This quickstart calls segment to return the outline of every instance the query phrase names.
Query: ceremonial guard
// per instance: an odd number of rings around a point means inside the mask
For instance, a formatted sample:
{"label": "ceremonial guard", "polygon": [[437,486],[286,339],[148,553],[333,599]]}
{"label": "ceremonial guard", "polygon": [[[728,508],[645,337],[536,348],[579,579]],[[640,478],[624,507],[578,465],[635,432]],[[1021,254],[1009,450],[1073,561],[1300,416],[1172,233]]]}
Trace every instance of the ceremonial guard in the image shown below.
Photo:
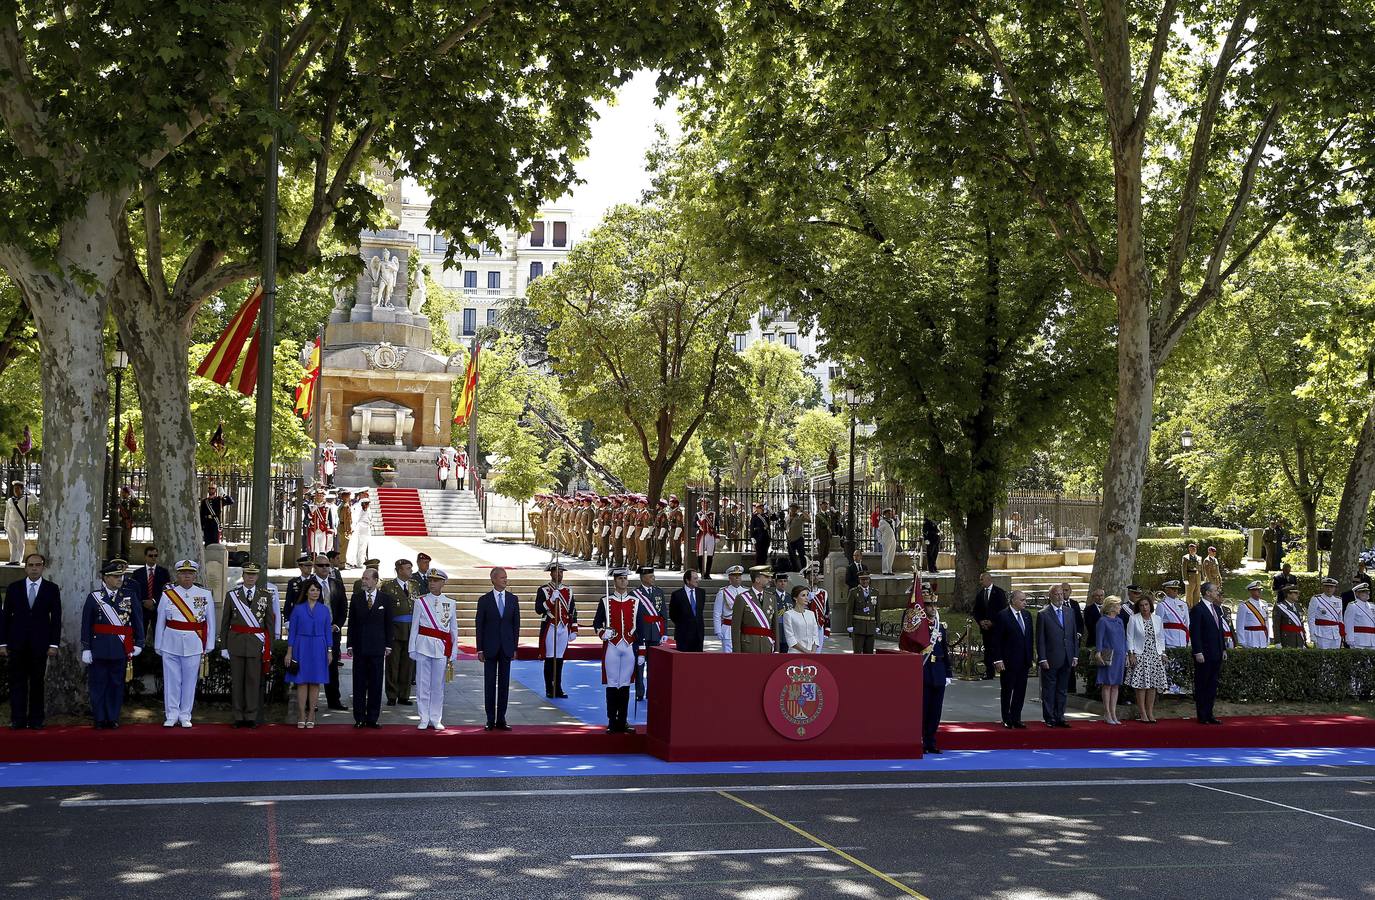
{"label": "ceremonial guard", "polygon": [[611,500],[606,497],[600,497],[597,502],[596,521],[597,544],[596,559],[599,564],[610,567],[611,563],[610,556],[611,551],[612,517]]}
{"label": "ceremonial guard", "polygon": [[613,580],[612,592],[601,600],[594,618],[593,627],[603,642],[602,679],[605,686],[608,721],[607,733],[634,733],[634,729],[628,724],[629,696],[635,668],[638,601],[627,593],[629,571],[618,567],[612,572]]}
{"label": "ceremonial guard", "polygon": [[669,563],[668,550],[668,537],[670,521],[668,511],[668,500],[661,498],[658,502],[658,506],[654,518],[654,537],[653,560],[655,565],[659,567],[667,567]]}
{"label": "ceremonial guard", "polygon": [[637,652],[635,683],[636,701],[645,699],[645,676],[648,648],[659,645],[666,639],[667,633],[665,618],[667,612],[664,592],[655,585],[655,573],[652,565],[639,568],[640,584],[631,592],[640,604],[640,612],[637,616],[636,642]]}
{"label": "ceremonial guard", "polygon": [[1248,597],[1239,603],[1235,615],[1236,639],[1239,646],[1253,648],[1264,648],[1270,645],[1270,621],[1267,606],[1262,598],[1263,582],[1253,581],[1247,585]]}
{"label": "ceremonial guard", "polygon": [[1375,608],[1369,603],[1370,589],[1368,584],[1358,583],[1354,587],[1355,598],[1347,607],[1344,613],[1344,624],[1347,646],[1354,649],[1375,649]]}
{"label": "ceremonial guard", "polygon": [[466,490],[466,480],[470,464],[468,455],[466,449],[459,448],[454,463],[454,470],[457,481],[457,490]]}
{"label": "ceremonial guard", "polygon": [[1203,582],[1216,584],[1220,587],[1223,582],[1223,574],[1217,548],[1213,546],[1209,546],[1206,551],[1206,555],[1201,564],[1201,573]]}
{"label": "ceremonial guard", "polygon": [[740,548],[740,533],[741,519],[738,505],[735,500],[731,499],[726,501],[723,517],[723,524],[722,533],[727,543],[727,549],[737,552]]}
{"label": "ceremonial guard", "polygon": [[223,542],[223,534],[222,521],[225,509],[235,504],[233,498],[228,496],[219,496],[217,487],[213,482],[207,486],[207,496],[201,500],[199,507],[199,517],[202,530],[203,543],[207,546]]}
{"label": "ceremonial guard", "polygon": [[13,480],[10,485],[11,489],[6,501],[4,521],[8,543],[11,565],[22,565],[25,554],[25,538],[28,527],[29,499],[25,492],[25,483],[21,480]]}
{"label": "ceremonial guard", "polygon": [[[352,567],[354,556],[352,541],[354,530],[354,522],[355,510],[350,489],[339,489],[338,494],[338,500],[335,513],[337,528],[336,540],[339,557],[345,567]],[[365,558],[365,554],[360,556],[359,560]]]}
{"label": "ceremonial guard", "polygon": [[1181,573],[1183,582],[1185,586],[1185,600],[1190,609],[1201,599],[1202,569],[1202,560],[1197,553],[1197,544],[1190,541],[1187,545],[1187,551],[1181,561]]}
{"label": "ceremonial guard", "polygon": [[326,501],[326,495],[323,489],[317,488],[314,493],[314,498],[307,511],[307,546],[311,553],[316,554],[327,553],[332,547],[336,531],[333,510]]}
{"label": "ceremonial guard", "polygon": [[273,594],[257,584],[261,569],[256,563],[250,562],[243,567],[241,584],[229,592],[221,614],[218,637],[222,656],[230,662],[231,678],[231,703],[235,727],[256,727],[262,694],[262,679],[270,672],[272,641],[279,630],[280,610]]}
{"label": "ceremonial guard", "polygon": [[436,458],[437,480],[439,489],[444,490],[448,488],[448,483],[453,471],[453,447],[444,447],[439,450]]}
{"label": "ceremonial guard", "polygon": [[123,559],[108,561],[100,570],[104,584],[89,594],[83,608],[81,634],[81,661],[88,666],[88,679],[93,718],[97,729],[118,728],[126,682],[132,678],[132,659],[141,653],[145,635],[141,605],[136,589],[124,584],[128,566]]}
{"label": "ceremonial guard", "polygon": [[368,556],[371,538],[376,522],[376,516],[371,507],[371,499],[368,493],[363,493],[359,500],[358,507],[354,515],[352,545],[354,559],[353,567],[362,567]]}
{"label": "ceremonial guard", "polygon": [[625,497],[618,495],[613,498],[611,514],[612,531],[611,536],[611,560],[610,565],[614,568],[623,567],[625,558],[624,533],[626,525],[627,501]]}
{"label": "ceremonial guard", "polygon": [[806,573],[808,592],[808,608],[816,615],[819,630],[817,652],[824,652],[826,641],[831,633],[831,611],[828,593],[820,584],[821,566],[820,561],[814,561],[807,568]]}
{"label": "ceremonial guard", "polygon": [[713,614],[714,632],[720,641],[722,651],[728,653],[733,651],[733,612],[737,598],[746,590],[742,585],[743,567],[737,565],[727,568],[728,584],[719,590],[716,595]]}
{"label": "ceremonial guard", "polygon": [[333,487],[337,465],[337,452],[332,439],[326,439],[321,455],[321,461],[324,484],[329,487]]}
{"label": "ceremonial guard", "polygon": [[732,651],[747,653],[772,653],[776,651],[775,640],[775,629],[776,609],[773,593],[768,588],[768,569],[762,565],[751,569],[751,587],[739,593],[732,610]]}
{"label": "ceremonial guard", "polygon": [[1322,580],[1322,593],[1315,595],[1310,599],[1308,609],[1308,630],[1315,647],[1319,649],[1337,649],[1342,647],[1345,637],[1345,626],[1343,620],[1340,599],[1335,593],[1338,583],[1336,579],[1329,577]]}
{"label": "ceremonial guard", "polygon": [[[945,688],[953,682],[954,675],[948,652],[948,627],[940,620],[938,597],[929,583],[921,596],[922,620],[912,628],[910,640],[914,641],[913,649],[923,654],[923,745],[925,753],[938,754],[942,752],[937,746],[936,739],[942,715]],[[908,637],[908,622],[904,621],[904,638]]]}
{"label": "ceremonial guard", "polygon": [[645,501],[638,497],[632,497],[627,505],[624,518],[625,532],[624,540],[625,552],[625,567],[632,572],[637,570],[641,564],[640,550],[641,546],[639,538],[640,531],[639,520],[639,505]]}
{"label": "ceremonial guard", "polygon": [[544,509],[546,502],[546,495],[536,493],[530,508],[527,512],[527,517],[531,525],[535,545],[541,547],[548,548],[548,544],[544,526]]}
{"label": "ceremonial guard", "polygon": [[560,685],[567,648],[578,632],[577,613],[572,589],[562,582],[566,568],[557,561],[547,566],[551,581],[537,589],[535,601],[535,615],[540,623],[539,654],[543,664],[546,698],[568,698]]}
{"label": "ceremonial guard", "polygon": [[686,526],[685,511],[679,504],[679,500],[676,495],[671,495],[669,499],[669,530],[670,565],[674,571],[681,571],[683,567],[683,560]]}
{"label": "ceremonial guard", "polygon": [[386,657],[385,690],[387,705],[410,705],[410,687],[416,672],[415,663],[410,654],[411,639],[415,605],[414,598],[430,591],[429,572],[419,582],[411,575],[412,565],[408,559],[398,559],[394,565],[396,576],[381,586],[382,592],[391,598],[393,613],[390,639],[391,653]]}
{"label": "ceremonial guard", "polygon": [[453,663],[457,660],[459,635],[456,601],[441,594],[448,575],[436,567],[428,572],[428,592],[415,600],[413,621],[410,628],[406,655],[412,660],[416,675],[416,701],[420,731],[432,726],[437,731],[445,730],[442,720],[445,682],[453,678]]}
{"label": "ceremonial guard", "polygon": [[1286,586],[1275,605],[1273,614],[1274,622],[1274,635],[1279,646],[1283,648],[1302,648],[1306,646],[1306,621],[1299,607],[1298,595],[1299,591],[1297,585]]}
{"label": "ceremonial guard", "polygon": [[1187,647],[1191,643],[1189,605],[1180,595],[1181,581],[1170,580],[1163,585],[1164,595],[1159,599],[1157,611],[1163,621],[1164,648]]}
{"label": "ceremonial guard", "polygon": [[878,618],[878,599],[871,589],[871,576],[867,569],[862,568],[858,573],[859,585],[850,592],[849,601],[851,617],[851,625],[848,629],[852,636],[852,649],[855,654],[871,654],[875,652],[874,644]]}
{"label": "ceremonial guard", "polygon": [[200,566],[194,560],[184,559],[176,564],[176,584],[167,586],[159,602],[155,630],[155,646],[163,661],[165,717],[164,727],[191,727],[196,687],[208,654],[215,646],[215,634],[210,625],[215,621],[213,597],[209,591],[194,583]]}
{"label": "ceremonial guard", "polygon": [[699,570],[704,578],[711,578],[711,567],[717,543],[716,522],[716,515],[710,508],[710,500],[702,499],[699,504],[700,508],[696,515],[695,553]]}

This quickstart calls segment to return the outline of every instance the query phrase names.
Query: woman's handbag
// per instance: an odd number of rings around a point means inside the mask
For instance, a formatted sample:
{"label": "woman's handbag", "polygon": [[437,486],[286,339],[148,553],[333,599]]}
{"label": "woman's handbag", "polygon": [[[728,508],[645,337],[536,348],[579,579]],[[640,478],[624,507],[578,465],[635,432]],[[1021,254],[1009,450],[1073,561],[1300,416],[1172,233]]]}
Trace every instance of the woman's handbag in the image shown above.
{"label": "woman's handbag", "polygon": [[298,675],[300,670],[300,664],[299,660],[293,658],[284,668],[285,672],[292,675]]}
{"label": "woman's handbag", "polygon": [[1112,649],[1098,650],[1094,655],[1094,665],[1101,666],[1107,667],[1112,665],[1113,653]]}

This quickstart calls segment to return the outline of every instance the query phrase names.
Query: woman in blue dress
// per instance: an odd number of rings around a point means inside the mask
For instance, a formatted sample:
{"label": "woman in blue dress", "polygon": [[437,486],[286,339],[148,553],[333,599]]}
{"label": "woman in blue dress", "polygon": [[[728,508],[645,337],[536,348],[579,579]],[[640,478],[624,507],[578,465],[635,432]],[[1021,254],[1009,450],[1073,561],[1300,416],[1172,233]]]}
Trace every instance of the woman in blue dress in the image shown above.
{"label": "woman in blue dress", "polygon": [[[1123,683],[1127,646],[1125,625],[1118,615],[1122,607],[1121,597],[1113,595],[1106,598],[1103,603],[1101,616],[1096,627],[1096,646],[1099,657],[1096,680],[1102,691],[1102,697],[1105,709],[1105,721],[1111,725],[1122,725],[1117,716],[1117,704],[1120,688]],[[1102,659],[1111,655],[1106,665],[1102,664]]]}
{"label": "woman in blue dress", "polygon": [[332,631],[331,613],[328,605],[322,602],[322,591],[318,582],[312,579],[306,586],[304,602],[298,602],[292,610],[289,622],[288,649],[284,664],[290,668],[293,661],[300,663],[297,673],[286,673],[286,682],[298,685],[298,728],[314,728],[320,686],[328,681],[328,657]]}

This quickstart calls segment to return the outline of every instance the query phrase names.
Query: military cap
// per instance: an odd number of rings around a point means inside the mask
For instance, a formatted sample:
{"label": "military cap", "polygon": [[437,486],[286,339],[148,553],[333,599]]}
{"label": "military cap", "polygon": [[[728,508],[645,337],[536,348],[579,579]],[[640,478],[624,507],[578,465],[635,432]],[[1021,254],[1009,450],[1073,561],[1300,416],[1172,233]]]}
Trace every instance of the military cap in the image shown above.
{"label": "military cap", "polygon": [[1182,588],[1182,584],[1178,579],[1173,579],[1163,583],[1162,587],[1168,589],[1175,589],[1177,590]]}
{"label": "military cap", "polygon": [[655,568],[652,566],[642,566],[638,568],[638,574],[642,576],[655,574]]}
{"label": "military cap", "polygon": [[191,572],[198,572],[200,567],[198,563],[190,559],[184,559],[177,562],[175,567],[175,571],[180,572],[190,571]]}
{"label": "military cap", "polygon": [[1330,577],[1326,577],[1321,580],[1321,585],[1325,587],[1330,586],[1335,587],[1340,583],[1334,578]]}
{"label": "military cap", "polygon": [[1354,585],[1352,590],[1354,594],[1370,594],[1370,586],[1366,583],[1362,582]]}
{"label": "military cap", "polygon": [[551,572],[556,571],[567,571],[567,567],[559,561],[553,561],[545,567],[545,570]]}
{"label": "military cap", "polygon": [[364,561],[363,566],[366,569],[372,569],[379,568],[381,564],[380,558],[369,558]]}
{"label": "military cap", "polygon": [[1261,581],[1256,580],[1251,582],[1247,585],[1247,590],[1262,590],[1263,586]]}
{"label": "military cap", "polygon": [[743,575],[745,570],[741,565],[735,565],[726,569],[725,573],[727,576],[734,575]]}
{"label": "military cap", "polygon": [[116,558],[108,561],[103,564],[101,568],[101,575],[105,576],[126,574],[128,570],[128,565],[125,560]]}
{"label": "military cap", "polygon": [[313,559],[310,553],[306,553],[302,552],[304,553],[299,554],[297,559],[297,563],[305,563],[312,562]]}
{"label": "military cap", "polygon": [[242,574],[259,574],[261,570],[257,563],[252,561],[247,561],[241,570]]}
{"label": "military cap", "polygon": [[1142,588],[1135,584],[1130,584],[1126,587],[1129,594],[1138,594],[1142,593]]}
{"label": "military cap", "polygon": [[611,570],[610,574],[612,578],[629,577],[630,573],[629,569],[623,567],[619,567]]}
{"label": "military cap", "polygon": [[438,580],[443,581],[448,579],[447,573],[443,570],[433,566],[427,573],[427,580]]}

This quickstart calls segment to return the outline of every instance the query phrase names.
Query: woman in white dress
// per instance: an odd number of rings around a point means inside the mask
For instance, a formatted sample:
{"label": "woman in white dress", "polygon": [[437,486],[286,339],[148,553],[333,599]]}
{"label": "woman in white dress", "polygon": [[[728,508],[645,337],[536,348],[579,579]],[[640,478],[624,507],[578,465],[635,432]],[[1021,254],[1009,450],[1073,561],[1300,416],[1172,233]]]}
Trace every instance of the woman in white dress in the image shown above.
{"label": "woman in white dress", "polygon": [[783,614],[783,634],[787,652],[802,653],[818,653],[820,628],[816,615],[809,607],[809,599],[808,588],[802,584],[792,589],[791,595],[794,606]]}

